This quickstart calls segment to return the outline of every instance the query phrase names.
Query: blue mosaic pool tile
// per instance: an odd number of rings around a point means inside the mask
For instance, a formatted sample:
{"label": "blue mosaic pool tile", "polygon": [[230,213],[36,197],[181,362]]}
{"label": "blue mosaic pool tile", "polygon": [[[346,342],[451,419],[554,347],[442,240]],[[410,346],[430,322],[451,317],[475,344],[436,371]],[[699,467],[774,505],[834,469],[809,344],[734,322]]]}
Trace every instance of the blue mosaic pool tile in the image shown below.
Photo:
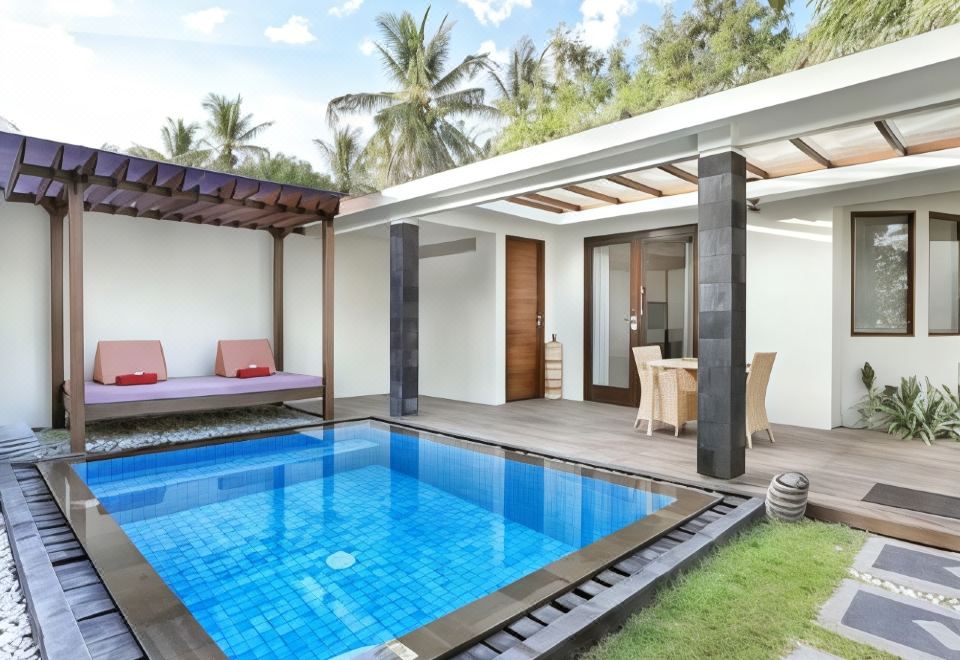
{"label": "blue mosaic pool tile", "polygon": [[[523,462],[508,461],[493,451],[476,451],[367,424],[353,424],[332,429],[95,462],[76,466],[79,474],[141,552],[230,658],[327,658],[395,638],[494,591],[670,503],[672,498]],[[326,563],[333,553],[350,553],[356,563],[339,571]]]}

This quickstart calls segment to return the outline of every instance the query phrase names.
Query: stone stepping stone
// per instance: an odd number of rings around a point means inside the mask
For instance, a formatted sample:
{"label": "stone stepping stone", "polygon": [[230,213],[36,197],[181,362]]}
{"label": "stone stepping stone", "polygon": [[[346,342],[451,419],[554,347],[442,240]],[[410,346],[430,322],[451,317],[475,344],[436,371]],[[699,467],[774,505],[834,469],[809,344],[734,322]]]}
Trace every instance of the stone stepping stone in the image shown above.
{"label": "stone stepping stone", "polygon": [[901,657],[922,660],[937,658],[949,660],[960,660],[960,613],[919,600],[896,594],[851,580],[844,580],[835,594],[824,606],[820,613],[819,622],[822,626],[841,635],[887,651]]}
{"label": "stone stepping stone", "polygon": [[951,598],[960,598],[960,554],[942,551],[885,538],[870,537],[854,561],[853,568],[860,572],[920,591],[935,593]]}

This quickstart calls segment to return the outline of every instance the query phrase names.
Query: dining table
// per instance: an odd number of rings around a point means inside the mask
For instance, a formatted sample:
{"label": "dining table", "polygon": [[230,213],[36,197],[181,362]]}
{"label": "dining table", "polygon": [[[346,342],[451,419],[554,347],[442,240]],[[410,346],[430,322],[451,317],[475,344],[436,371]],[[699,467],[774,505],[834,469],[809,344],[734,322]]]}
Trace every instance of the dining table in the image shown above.
{"label": "dining table", "polygon": [[[687,371],[696,379],[698,370],[698,359],[694,357],[684,357],[680,358],[668,358],[648,361],[647,365],[657,372],[663,369],[679,369]],[[659,383],[658,385],[659,378],[655,376],[652,380],[652,391],[653,401],[657,401]],[[653,428],[653,421],[651,418],[648,422],[647,436],[652,436]],[[746,363],[746,370],[749,375],[750,364]]]}

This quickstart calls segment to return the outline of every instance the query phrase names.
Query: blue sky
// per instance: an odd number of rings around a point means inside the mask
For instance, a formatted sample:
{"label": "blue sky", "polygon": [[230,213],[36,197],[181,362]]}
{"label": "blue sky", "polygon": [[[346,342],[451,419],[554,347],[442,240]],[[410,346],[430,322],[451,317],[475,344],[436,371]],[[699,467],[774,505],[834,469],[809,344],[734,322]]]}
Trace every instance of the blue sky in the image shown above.
{"label": "blue sky", "polygon": [[[372,43],[377,37],[374,20],[379,13],[406,9],[419,16],[429,3],[380,0],[242,0],[165,0],[0,0],[0,59],[6,80],[0,95],[0,113],[26,133],[94,146],[109,142],[125,148],[135,143],[159,146],[159,128],[167,115],[202,121],[201,99],[209,91],[245,97],[245,108],[258,119],[276,122],[261,140],[267,147],[320,163],[311,139],[328,135],[324,119],[327,100],[347,92],[387,89]],[[659,24],[665,2],[650,0],[447,0],[432,2],[432,21],[435,25],[446,13],[455,22],[453,46],[455,60],[484,49],[498,60],[520,36],[530,35],[539,46],[546,41],[547,31],[561,21],[582,32],[584,39],[601,48],[620,38],[634,39],[642,24]],[[794,0],[795,26],[802,28],[809,19],[809,9],[802,0]],[[672,3],[677,14],[689,6],[689,0]],[[357,117],[351,122],[369,128],[369,118]]]}

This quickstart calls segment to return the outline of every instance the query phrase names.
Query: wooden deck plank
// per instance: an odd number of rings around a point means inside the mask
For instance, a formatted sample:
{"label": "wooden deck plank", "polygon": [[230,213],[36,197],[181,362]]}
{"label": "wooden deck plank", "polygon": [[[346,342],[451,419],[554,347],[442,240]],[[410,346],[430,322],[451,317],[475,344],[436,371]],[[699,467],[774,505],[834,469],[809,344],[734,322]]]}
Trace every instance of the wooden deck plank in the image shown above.
{"label": "wooden deck plank", "polygon": [[[534,400],[494,406],[420,397],[420,414],[407,422],[591,464],[609,466],[674,481],[749,496],[763,497],[773,475],[785,471],[801,471],[811,480],[810,514],[905,539],[960,551],[960,521],[861,501],[873,485],[879,482],[960,497],[960,442],[939,441],[929,448],[918,441],[903,441],[883,433],[843,428],[824,430],[774,424],[775,445],[759,437],[747,454],[747,473],[727,482],[696,474],[696,423],[691,423],[681,437],[655,431],[652,437],[633,429],[635,409],[591,402]],[[388,417],[388,396],[380,395],[338,399],[337,418]],[[296,406],[314,412],[314,403],[301,403]]]}

